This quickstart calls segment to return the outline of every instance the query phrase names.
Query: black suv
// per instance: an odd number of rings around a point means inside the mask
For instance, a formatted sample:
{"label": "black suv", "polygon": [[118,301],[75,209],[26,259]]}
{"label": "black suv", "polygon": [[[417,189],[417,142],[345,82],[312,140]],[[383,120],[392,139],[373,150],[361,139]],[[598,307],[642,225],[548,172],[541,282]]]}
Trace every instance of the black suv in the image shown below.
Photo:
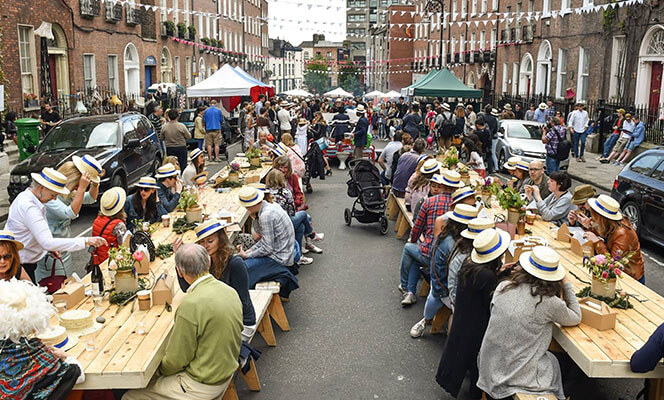
{"label": "black suv", "polygon": [[94,156],[100,163],[105,171],[100,188],[102,192],[111,187],[118,186],[125,188],[135,183],[141,176],[150,175],[161,165],[162,155],[152,125],[146,117],[138,113],[129,113],[71,118],[52,128],[44,138],[33,155],[17,165],[11,171],[9,184],[7,188],[10,202],[31,183],[30,173],[41,171],[45,167],[51,167],[56,169],[75,155],[82,156],[86,154]]}
{"label": "black suv", "polygon": [[664,247],[664,147],[646,151],[635,158],[617,175],[611,195],[620,203],[622,211],[630,220],[640,237],[650,240]]}

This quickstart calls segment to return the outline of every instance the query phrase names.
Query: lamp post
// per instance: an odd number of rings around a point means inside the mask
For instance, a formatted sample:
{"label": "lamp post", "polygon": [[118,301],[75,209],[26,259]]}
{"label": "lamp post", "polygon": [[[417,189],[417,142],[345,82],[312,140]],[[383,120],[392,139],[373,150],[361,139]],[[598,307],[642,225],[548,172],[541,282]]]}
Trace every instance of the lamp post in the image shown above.
{"label": "lamp post", "polygon": [[431,13],[439,13],[440,15],[440,59],[439,63],[441,69],[443,65],[444,56],[443,51],[443,35],[444,13],[444,4],[443,0],[428,0],[425,7],[425,11]]}

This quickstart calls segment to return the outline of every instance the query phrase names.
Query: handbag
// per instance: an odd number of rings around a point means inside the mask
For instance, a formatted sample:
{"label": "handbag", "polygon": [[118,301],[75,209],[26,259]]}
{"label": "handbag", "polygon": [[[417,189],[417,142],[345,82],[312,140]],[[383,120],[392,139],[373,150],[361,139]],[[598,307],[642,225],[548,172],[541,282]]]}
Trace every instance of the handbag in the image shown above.
{"label": "handbag", "polygon": [[495,227],[496,229],[500,229],[504,231],[509,233],[512,240],[514,239],[517,231],[517,225],[509,222],[506,219],[503,215],[496,215],[495,220]]}
{"label": "handbag", "polygon": [[47,288],[47,293],[52,294],[61,288],[63,284],[67,277],[63,275],[56,275],[56,262],[59,260],[62,265],[64,271],[64,264],[62,260],[54,258],[51,271],[51,275],[40,280],[39,285]]}

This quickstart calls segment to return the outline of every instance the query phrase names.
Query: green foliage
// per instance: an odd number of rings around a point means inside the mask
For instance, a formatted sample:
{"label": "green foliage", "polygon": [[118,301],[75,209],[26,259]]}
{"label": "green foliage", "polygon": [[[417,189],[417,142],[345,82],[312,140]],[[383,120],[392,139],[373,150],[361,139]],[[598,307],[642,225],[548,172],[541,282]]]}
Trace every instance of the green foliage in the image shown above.
{"label": "green foliage", "polygon": [[325,92],[328,88],[328,73],[327,75],[328,68],[327,64],[321,56],[318,56],[307,65],[304,74],[304,82],[309,91],[321,94]]}
{"label": "green foliage", "polygon": [[198,206],[196,196],[188,190],[183,190],[185,191],[182,191],[178,205],[181,209],[185,212],[191,208]]}
{"label": "green foliage", "polygon": [[182,234],[190,230],[192,230],[196,227],[196,223],[188,223],[185,217],[179,217],[173,224],[173,231],[178,234]]}
{"label": "green foliage", "polygon": [[260,149],[253,147],[251,147],[245,151],[245,157],[248,159],[259,158],[261,157],[261,153]]}
{"label": "green foliage", "polygon": [[516,192],[513,188],[509,187],[502,189],[496,184],[494,184],[492,191],[496,197],[501,207],[506,210],[513,208],[519,209],[521,211],[522,207],[525,207],[526,203],[521,197],[520,193]]}
{"label": "green foliage", "polygon": [[200,39],[202,43],[209,46],[211,42],[210,43],[210,39],[206,37]]}
{"label": "green foliage", "polygon": [[169,257],[173,254],[173,244],[171,243],[169,244],[159,244],[155,250],[155,255],[162,259],[165,259]]}
{"label": "green foliage", "polygon": [[194,34],[196,33],[196,29],[194,25],[189,25],[188,28],[188,30],[190,34]]}
{"label": "green foliage", "polygon": [[352,64],[343,64],[339,66],[339,76],[338,83],[340,87],[347,91],[358,95],[362,88],[362,84],[360,78],[362,70],[361,66],[356,65]]}
{"label": "green foliage", "polygon": [[[618,11],[613,7],[609,7],[603,11],[603,16],[602,21],[604,33],[608,35],[611,35],[613,29],[613,25],[618,16]],[[609,3],[614,3],[614,0],[610,0]]]}
{"label": "green foliage", "polygon": [[586,286],[575,295],[580,298],[591,297],[606,303],[609,307],[621,309],[629,309],[634,307],[629,300],[629,294],[616,292],[613,298],[601,296],[596,295],[591,292],[591,286]]}
{"label": "green foliage", "polygon": [[175,31],[176,26],[174,22],[172,21],[164,21],[163,23],[166,28],[168,33],[172,35]]}
{"label": "green foliage", "polygon": [[132,253],[130,249],[124,246],[119,246],[117,247],[111,247],[109,250],[109,256],[110,262],[115,263],[116,267],[115,269],[120,271],[125,270],[133,270],[135,262],[136,261],[133,257]]}

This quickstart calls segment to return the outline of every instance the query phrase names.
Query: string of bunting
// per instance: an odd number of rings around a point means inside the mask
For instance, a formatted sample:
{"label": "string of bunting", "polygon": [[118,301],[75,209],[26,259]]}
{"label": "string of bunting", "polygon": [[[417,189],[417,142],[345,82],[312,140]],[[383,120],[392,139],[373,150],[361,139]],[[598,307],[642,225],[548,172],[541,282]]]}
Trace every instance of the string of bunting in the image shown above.
{"label": "string of bunting", "polygon": [[263,60],[267,59],[269,57],[255,54],[249,54],[241,52],[225,50],[225,49],[217,47],[194,42],[187,40],[174,37],[171,37],[171,40],[180,43],[190,46],[196,47],[203,50],[214,52],[219,54],[237,58],[245,56],[256,58]]}

